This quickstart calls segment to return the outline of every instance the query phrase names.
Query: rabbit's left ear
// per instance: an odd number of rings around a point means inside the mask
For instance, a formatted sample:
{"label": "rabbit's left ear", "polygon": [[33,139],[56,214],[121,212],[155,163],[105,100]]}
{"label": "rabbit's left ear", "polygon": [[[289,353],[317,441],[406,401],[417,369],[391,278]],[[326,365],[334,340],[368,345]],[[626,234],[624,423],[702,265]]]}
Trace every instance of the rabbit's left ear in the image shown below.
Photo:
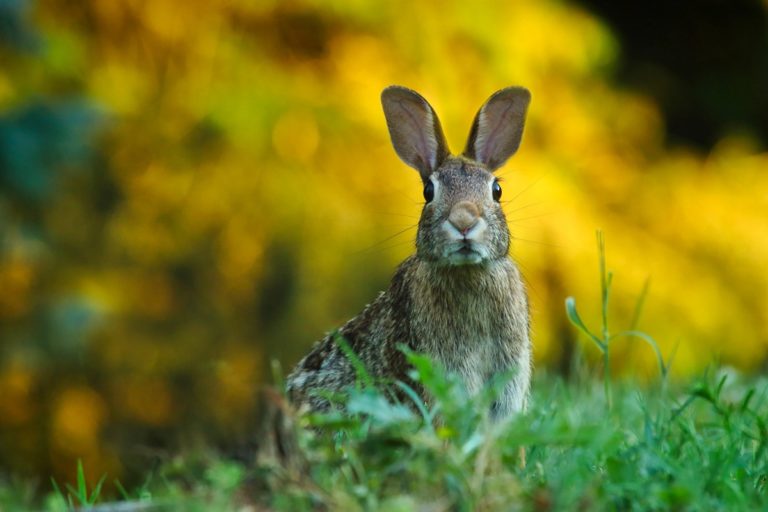
{"label": "rabbit's left ear", "polygon": [[430,175],[437,169],[449,153],[439,120],[433,108],[421,95],[410,89],[400,86],[389,86],[382,92],[381,99],[384,112],[393,145],[399,157],[408,165],[418,170],[424,182],[428,180]]}
{"label": "rabbit's left ear", "polygon": [[480,109],[475,117],[464,153],[465,156],[485,165],[490,171],[494,171],[506,162],[518,149],[521,141],[527,109],[531,98],[530,92],[522,87],[508,87],[493,94]]}

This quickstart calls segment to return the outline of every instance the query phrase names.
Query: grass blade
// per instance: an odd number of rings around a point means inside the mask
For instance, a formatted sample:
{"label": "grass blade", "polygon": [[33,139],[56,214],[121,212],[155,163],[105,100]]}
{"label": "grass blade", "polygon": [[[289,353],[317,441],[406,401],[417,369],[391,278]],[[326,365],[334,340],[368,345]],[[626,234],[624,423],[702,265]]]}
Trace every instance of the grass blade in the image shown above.
{"label": "grass blade", "polygon": [[595,343],[600,348],[601,352],[605,352],[606,346],[599,338],[590,332],[580,317],[576,308],[575,298],[571,297],[567,297],[565,301],[566,314],[570,322]]}
{"label": "grass blade", "polygon": [[635,330],[629,330],[627,331],[623,331],[612,336],[611,338],[624,337],[633,337],[638,338],[646,342],[653,350],[655,354],[662,378],[666,377],[668,371],[668,367],[664,360],[658,344],[651,336],[644,332]]}
{"label": "grass blade", "polygon": [[351,347],[348,342],[338,330],[332,333],[331,335],[334,341],[339,347],[350,362],[354,369],[358,380],[363,383],[366,387],[374,387],[374,380],[363,362]]}

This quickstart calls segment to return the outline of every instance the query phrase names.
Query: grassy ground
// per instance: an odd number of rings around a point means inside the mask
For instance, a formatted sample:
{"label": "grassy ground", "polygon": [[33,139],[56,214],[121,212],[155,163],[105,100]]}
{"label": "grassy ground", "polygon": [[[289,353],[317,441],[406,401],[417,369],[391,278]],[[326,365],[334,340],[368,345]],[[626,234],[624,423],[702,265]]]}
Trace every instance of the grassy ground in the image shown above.
{"label": "grassy ground", "polygon": [[[580,318],[573,298],[565,302],[568,318],[604,356],[602,372],[577,363],[570,381],[537,371],[528,412],[503,423],[492,423],[486,414],[505,381],[505,375],[490,383],[480,396],[468,396],[457,376],[446,374],[421,355],[406,353],[414,369],[413,375],[435,399],[426,408],[405,385],[393,384],[412,398],[400,404],[374,384],[352,352],[348,353],[363,383],[340,398],[337,412],[296,418],[279,393],[265,394],[264,429],[254,435],[261,449],[242,463],[214,454],[180,457],[149,475],[141,488],[126,490],[117,483],[120,501],[103,501],[98,483],[55,484],[43,499],[25,483],[0,482],[0,510],[30,509],[61,510],[85,505],[101,511],[156,510],[381,510],[385,511],[554,510],[768,510],[768,378],[746,377],[728,369],[713,369],[687,382],[668,382],[668,361],[663,360],[654,339],[634,327],[612,334],[608,328],[607,314],[612,276],[605,269],[603,242],[599,235],[603,316],[600,327],[591,331]],[[611,344],[628,336],[646,341],[657,354],[660,375],[657,381],[643,386],[612,378],[608,366]]]}
{"label": "grassy ground", "polygon": [[[140,489],[126,491],[122,503],[102,504],[102,510],[154,509],[249,510],[658,510],[759,510],[768,507],[766,484],[768,473],[766,417],[768,410],[768,380],[745,379],[733,373],[713,371],[685,385],[666,386],[662,381],[648,388],[614,382],[609,410],[602,381],[581,375],[571,382],[539,372],[529,413],[502,425],[489,422],[485,413],[495,393],[493,385],[482,397],[468,397],[457,380],[445,375],[418,356],[412,355],[421,379],[437,398],[431,410],[390,403],[385,395],[371,388],[352,389],[343,412],[302,418],[295,429],[288,417],[277,420],[276,435],[261,438],[277,445],[274,451],[261,456],[255,467],[213,456],[169,463]],[[43,503],[35,503],[17,486],[5,485],[0,493],[2,510],[36,507],[61,511],[71,505],[100,502],[96,490],[83,483],[52,491]],[[521,465],[520,448],[526,451],[526,465]]]}
{"label": "grassy ground", "polygon": [[[403,408],[386,404],[380,395],[365,390],[353,393],[347,407],[356,414],[354,421],[338,417],[346,433],[305,438],[311,462],[307,480],[278,485],[272,496],[272,504],[287,510],[311,509],[317,503],[332,509],[368,510],[758,510],[768,505],[764,488],[767,472],[765,415],[768,410],[765,382],[745,382],[721,372],[708,375],[680,389],[668,390],[663,386],[642,390],[628,384],[613,386],[613,406],[608,410],[602,383],[590,380],[568,384],[540,374],[529,414],[502,426],[487,422],[484,413],[492,399],[493,391],[478,400],[466,397],[457,381],[430,372],[427,363],[422,368],[422,379],[438,398],[435,408],[443,419],[438,427]],[[333,418],[313,418],[313,424],[335,423]],[[526,465],[521,466],[520,448],[526,447]]]}

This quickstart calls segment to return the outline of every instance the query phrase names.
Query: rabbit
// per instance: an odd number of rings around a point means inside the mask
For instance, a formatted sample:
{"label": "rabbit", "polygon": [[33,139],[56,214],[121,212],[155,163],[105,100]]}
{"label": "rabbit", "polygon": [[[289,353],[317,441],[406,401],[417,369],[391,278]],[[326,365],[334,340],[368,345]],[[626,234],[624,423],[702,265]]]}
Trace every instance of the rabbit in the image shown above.
{"label": "rabbit", "polygon": [[[427,404],[430,398],[408,375],[410,369],[399,343],[427,356],[462,379],[469,393],[476,394],[493,375],[511,370],[513,375],[488,413],[495,419],[504,419],[525,409],[529,392],[532,369],[529,312],[526,292],[518,267],[509,256],[511,235],[500,202],[501,186],[492,173],[519,149],[531,93],[523,87],[508,87],[493,94],[477,112],[464,152],[456,157],[450,153],[437,116],[430,104],[419,93],[402,86],[389,86],[382,92],[381,100],[391,140],[398,157],[420,173],[425,201],[418,225],[415,254],[403,261],[394,273],[388,288],[338,331],[373,377],[387,381],[401,380],[410,384]],[[328,335],[305,356],[286,380],[289,399],[302,410],[326,411],[331,403],[317,391],[340,392],[356,381],[356,370],[332,333]]]}

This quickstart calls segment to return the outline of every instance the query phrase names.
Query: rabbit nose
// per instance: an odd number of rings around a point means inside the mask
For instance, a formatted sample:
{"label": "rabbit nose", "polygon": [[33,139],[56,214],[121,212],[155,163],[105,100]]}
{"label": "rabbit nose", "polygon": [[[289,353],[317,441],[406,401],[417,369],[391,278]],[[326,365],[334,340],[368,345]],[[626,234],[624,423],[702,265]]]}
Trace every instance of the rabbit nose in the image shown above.
{"label": "rabbit nose", "polygon": [[454,205],[449,216],[448,220],[452,226],[458,230],[462,235],[466,235],[478,222],[480,213],[477,207],[474,203],[467,201],[463,201]]}

